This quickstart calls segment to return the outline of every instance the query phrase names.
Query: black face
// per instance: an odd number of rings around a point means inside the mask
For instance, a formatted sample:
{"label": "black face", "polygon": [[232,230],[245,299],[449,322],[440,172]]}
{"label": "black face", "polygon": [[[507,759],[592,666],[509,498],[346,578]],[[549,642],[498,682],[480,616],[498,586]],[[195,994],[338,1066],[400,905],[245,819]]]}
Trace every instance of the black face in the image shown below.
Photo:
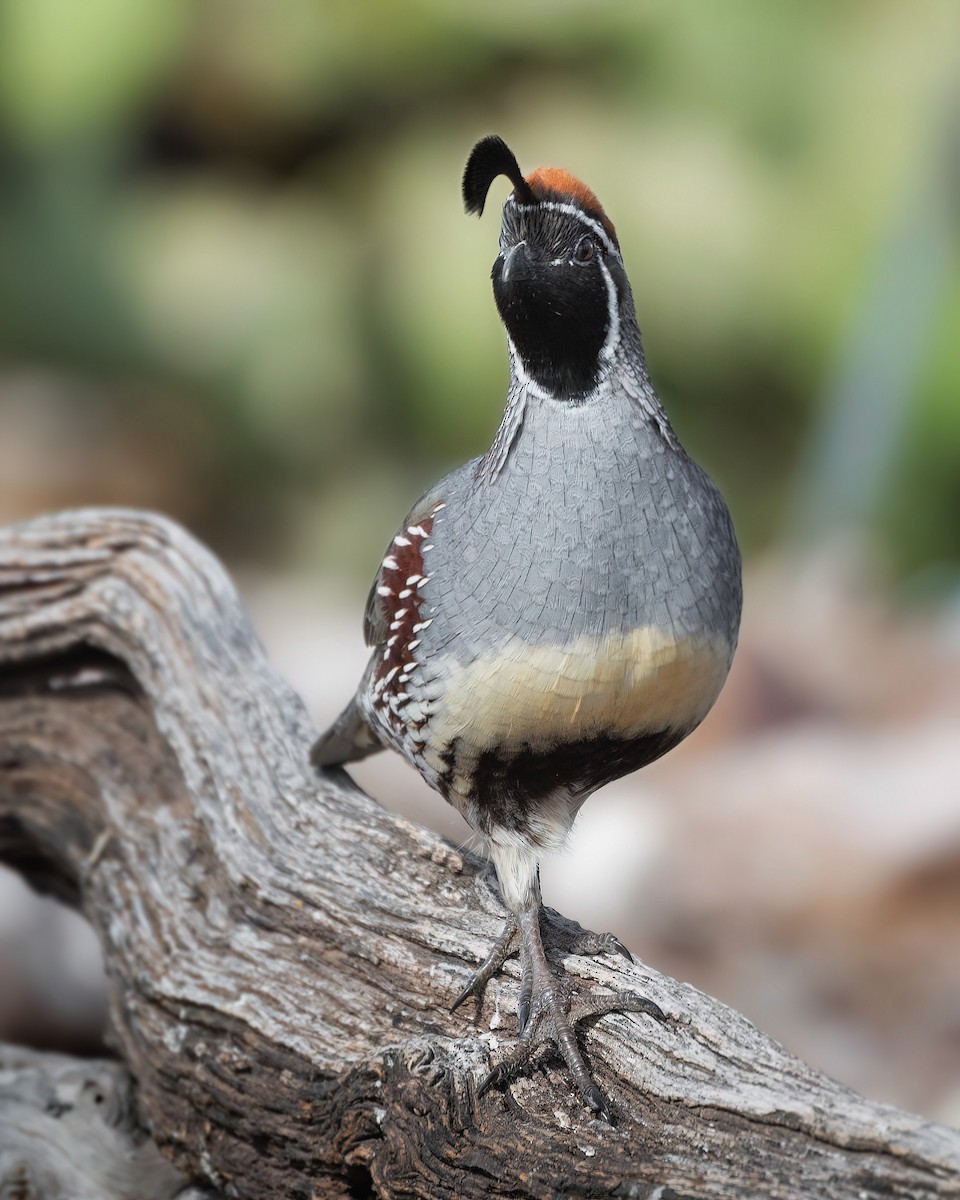
{"label": "black face", "polygon": [[505,209],[500,254],[492,270],[494,296],[503,322],[528,374],[544,389],[560,399],[577,400],[589,393],[597,384],[610,323],[609,291],[601,261],[613,280],[615,302],[619,304],[620,265],[607,254],[602,241],[585,222],[556,210],[508,204]]}

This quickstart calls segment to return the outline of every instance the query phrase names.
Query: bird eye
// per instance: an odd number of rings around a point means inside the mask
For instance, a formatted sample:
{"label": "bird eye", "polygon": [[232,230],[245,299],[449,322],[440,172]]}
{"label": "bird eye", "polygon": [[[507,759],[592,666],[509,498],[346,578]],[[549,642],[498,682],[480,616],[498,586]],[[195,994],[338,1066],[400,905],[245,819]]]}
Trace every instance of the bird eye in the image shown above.
{"label": "bird eye", "polygon": [[579,241],[574,251],[574,260],[579,264],[586,264],[592,261],[595,255],[596,249],[596,245],[593,238],[589,235],[584,235]]}

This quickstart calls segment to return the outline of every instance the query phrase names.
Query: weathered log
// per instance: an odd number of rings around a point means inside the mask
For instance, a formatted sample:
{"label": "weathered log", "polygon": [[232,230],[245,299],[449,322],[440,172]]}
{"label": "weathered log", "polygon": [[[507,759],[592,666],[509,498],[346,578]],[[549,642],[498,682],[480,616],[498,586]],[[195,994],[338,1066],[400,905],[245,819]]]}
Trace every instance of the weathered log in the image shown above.
{"label": "weathered log", "polygon": [[138,1114],[160,1147],[186,1175],[238,1197],[457,1196],[911,1197],[960,1196],[960,1133],[861,1097],[798,1061],[727,1007],[642,965],[569,956],[566,965],[587,985],[644,992],[671,1016],[665,1026],[640,1016],[606,1016],[584,1031],[585,1052],[617,1111],[614,1127],[593,1118],[555,1062],[478,1100],[477,1084],[516,1029],[517,982],[513,965],[489,986],[478,1014],[447,1008],[499,929],[503,909],[484,869],[436,836],[382,810],[339,772],[317,779],[306,762],[313,731],[299,698],[273,673],[224,570],[210,554],[170,521],[133,512],[93,510],[45,518],[0,533],[0,854],[37,886],[81,907],[101,939],[109,982],[111,1038],[137,1083]]}
{"label": "weathered log", "polygon": [[59,1196],[71,1200],[214,1200],[214,1193],[190,1187],[187,1180],[161,1154],[136,1123],[131,1096],[131,1079],[121,1063],[99,1060],[78,1060],[63,1056],[0,1046],[0,1195],[7,1200],[51,1200]]}

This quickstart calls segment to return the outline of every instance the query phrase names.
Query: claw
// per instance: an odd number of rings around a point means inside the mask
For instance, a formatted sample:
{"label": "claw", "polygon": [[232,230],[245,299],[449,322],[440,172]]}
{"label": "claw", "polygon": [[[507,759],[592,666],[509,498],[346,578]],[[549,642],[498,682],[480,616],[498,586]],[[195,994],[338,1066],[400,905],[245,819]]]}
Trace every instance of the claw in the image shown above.
{"label": "claw", "polygon": [[585,1094],[585,1098],[588,1105],[591,1109],[597,1113],[599,1117],[607,1123],[612,1125],[612,1116],[608,1100],[601,1090],[594,1083]]}
{"label": "claw", "polygon": [[490,1088],[502,1082],[501,1075],[501,1067],[497,1066],[492,1069],[482,1081],[477,1088],[477,1098],[481,1099]]}
{"label": "claw", "polygon": [[632,963],[634,961],[633,956],[629,949],[617,938],[613,934],[608,935],[610,942],[610,950],[623,956],[627,961]]}
{"label": "claw", "polygon": [[518,1018],[519,1032],[522,1039],[530,1021],[533,980],[530,972],[524,961],[521,965],[521,983],[518,1001]]}
{"label": "claw", "polygon": [[506,1082],[528,1061],[534,1049],[529,1040],[521,1040],[515,1048],[506,1054],[497,1065],[493,1067],[477,1088],[477,1095],[480,1099],[491,1087],[498,1087]]}
{"label": "claw", "polygon": [[522,1037],[528,1025],[530,1016],[530,997],[521,993],[518,1003],[518,1020],[519,1034]]}
{"label": "claw", "polygon": [[622,941],[610,932],[599,935],[594,935],[589,939],[585,939],[583,944],[588,953],[599,954],[609,954],[616,953],[626,958],[628,962],[633,962],[632,954]]}
{"label": "claw", "polygon": [[[576,1039],[575,1028],[580,1021],[618,1012],[641,1012],[662,1023],[670,1020],[659,1006],[647,997],[634,992],[618,995],[577,992],[571,988],[568,976],[550,966],[544,951],[540,926],[541,909],[537,896],[520,913],[509,919],[500,937],[452,1006],[455,1010],[468,996],[479,992],[513,950],[519,933],[521,979],[518,1002],[519,1041],[482,1080],[477,1091],[478,1098],[511,1080],[542,1048],[552,1045],[559,1052],[589,1109],[610,1125],[614,1121],[609,1100],[595,1083]],[[615,953],[633,959],[626,947],[615,936],[588,933],[579,940],[574,952]]]}
{"label": "claw", "polygon": [[617,953],[630,962],[634,962],[632,954],[620,939],[610,932],[599,934],[584,930],[574,939],[572,944],[569,948],[569,952],[580,955],[589,956]]}
{"label": "claw", "polygon": [[669,1023],[669,1018],[659,1006],[649,998],[636,993],[626,993],[618,998],[616,1009],[611,1011],[628,1011],[645,1013],[661,1023]]}
{"label": "claw", "polygon": [[500,969],[512,950],[518,927],[516,917],[510,917],[506,923],[502,932],[488,954],[451,1005],[450,1011],[453,1012],[470,996],[481,992],[491,977]]}
{"label": "claw", "polygon": [[473,976],[471,979],[450,1006],[450,1013],[455,1012],[460,1006],[474,991]]}

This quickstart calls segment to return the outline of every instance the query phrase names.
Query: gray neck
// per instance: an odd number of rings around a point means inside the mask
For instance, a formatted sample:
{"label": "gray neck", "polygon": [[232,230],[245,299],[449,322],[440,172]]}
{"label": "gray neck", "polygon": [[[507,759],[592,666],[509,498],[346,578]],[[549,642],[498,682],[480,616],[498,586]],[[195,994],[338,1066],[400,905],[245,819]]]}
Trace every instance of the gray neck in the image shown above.
{"label": "gray neck", "polygon": [[596,387],[589,395],[575,401],[556,399],[528,376],[513,344],[508,341],[510,353],[510,380],[506,404],[500,426],[491,447],[478,462],[476,473],[478,481],[493,482],[501,472],[531,408],[531,401],[550,401],[554,403],[579,405],[614,402],[618,396],[637,407],[651,426],[669,446],[680,450],[679,443],[649,378],[632,298],[629,292],[620,306],[620,337],[613,356],[602,370]]}

